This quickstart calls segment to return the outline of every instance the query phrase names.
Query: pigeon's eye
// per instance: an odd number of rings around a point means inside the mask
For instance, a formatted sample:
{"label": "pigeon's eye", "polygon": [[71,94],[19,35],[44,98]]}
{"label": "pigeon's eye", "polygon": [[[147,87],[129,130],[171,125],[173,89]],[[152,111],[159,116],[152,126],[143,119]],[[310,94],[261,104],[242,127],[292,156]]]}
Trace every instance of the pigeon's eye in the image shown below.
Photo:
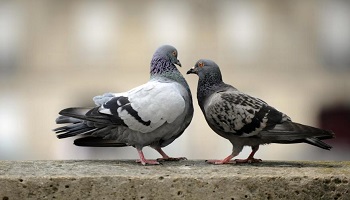
{"label": "pigeon's eye", "polygon": [[175,51],[172,52],[173,56],[177,56],[177,52]]}
{"label": "pigeon's eye", "polygon": [[199,62],[198,65],[199,67],[203,67],[204,65],[204,63],[203,62]]}

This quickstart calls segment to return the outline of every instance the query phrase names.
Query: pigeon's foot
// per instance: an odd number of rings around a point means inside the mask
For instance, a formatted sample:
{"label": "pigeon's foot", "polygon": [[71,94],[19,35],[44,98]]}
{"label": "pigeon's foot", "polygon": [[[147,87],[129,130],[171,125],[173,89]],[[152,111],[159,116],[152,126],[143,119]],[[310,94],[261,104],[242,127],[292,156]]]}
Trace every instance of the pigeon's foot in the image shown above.
{"label": "pigeon's foot", "polygon": [[160,163],[158,161],[154,160],[149,160],[145,159],[144,155],[142,151],[142,150],[137,149],[137,150],[139,154],[140,159],[138,160],[136,160],[136,162],[141,163],[143,165],[159,165]]}
{"label": "pigeon's foot", "polygon": [[139,159],[135,161],[138,163],[140,163],[145,166],[146,165],[159,165],[160,163],[156,160],[145,160],[147,159],[141,160]]}
{"label": "pigeon's foot", "polygon": [[228,156],[222,160],[206,160],[207,163],[219,165],[224,164],[233,164],[237,163],[233,160],[231,159],[235,156],[231,154],[231,155]]}
{"label": "pigeon's foot", "polygon": [[159,152],[162,156],[162,158],[158,158],[157,161],[176,161],[187,160],[187,158],[185,157],[177,157],[179,158],[170,157],[159,147],[153,147],[155,150]]}
{"label": "pigeon's foot", "polygon": [[164,158],[159,158],[156,160],[160,162],[163,161],[176,161],[187,160],[187,158],[185,157],[177,157],[179,158],[171,157],[162,157]]}
{"label": "pigeon's foot", "polygon": [[235,162],[238,163],[258,163],[263,161],[260,159],[252,158],[248,158],[246,159],[235,159]]}
{"label": "pigeon's foot", "polygon": [[218,165],[227,164],[234,164],[237,162],[233,160],[228,160],[228,161],[224,159],[225,160],[206,160],[205,162],[212,164]]}
{"label": "pigeon's foot", "polygon": [[259,147],[259,145],[255,146],[252,146],[252,151],[250,155],[249,155],[247,159],[235,159],[236,163],[256,163],[263,162],[261,161],[263,160],[254,158],[254,154],[258,151]]}

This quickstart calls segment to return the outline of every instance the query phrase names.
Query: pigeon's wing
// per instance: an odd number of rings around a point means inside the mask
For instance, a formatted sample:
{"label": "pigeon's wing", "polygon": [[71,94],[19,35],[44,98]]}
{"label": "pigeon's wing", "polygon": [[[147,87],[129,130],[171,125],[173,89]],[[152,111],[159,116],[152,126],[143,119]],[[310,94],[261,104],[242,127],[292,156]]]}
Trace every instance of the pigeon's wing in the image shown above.
{"label": "pigeon's wing", "polygon": [[231,133],[238,136],[247,137],[256,136],[260,131],[272,128],[278,123],[285,119],[289,119],[289,117],[278,111],[261,100],[240,92],[235,89],[229,89],[224,91],[220,91],[213,94],[211,96],[206,103],[205,110],[205,114],[208,122],[217,129],[222,132]]}
{"label": "pigeon's wing", "polygon": [[105,97],[107,101],[101,105],[98,111],[101,114],[108,115],[121,125],[124,125],[133,130],[145,133],[153,131],[165,123],[171,123],[181,115],[184,114],[185,105],[185,101],[180,92],[182,87],[180,84],[173,82],[167,82],[149,81],[149,82],[125,93],[112,94]]}
{"label": "pigeon's wing", "polygon": [[81,134],[98,136],[106,139],[109,135],[111,128],[120,126],[144,133],[150,132],[156,129],[166,123],[171,123],[181,115],[185,115],[184,111],[186,102],[180,92],[181,88],[180,84],[172,82],[165,82],[151,81],[124,93],[108,93],[94,98],[95,103],[100,106],[92,108],[67,108],[59,112],[60,116],[56,121],[58,124],[69,123],[71,124],[54,129],[58,138],[70,137]]}

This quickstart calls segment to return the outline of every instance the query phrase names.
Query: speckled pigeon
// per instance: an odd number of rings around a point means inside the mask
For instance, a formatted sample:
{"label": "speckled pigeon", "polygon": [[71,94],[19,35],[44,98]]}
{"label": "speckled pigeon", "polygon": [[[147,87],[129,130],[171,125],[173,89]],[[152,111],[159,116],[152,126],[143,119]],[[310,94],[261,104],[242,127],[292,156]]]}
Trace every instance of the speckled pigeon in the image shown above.
{"label": "speckled pigeon", "polygon": [[[161,148],[168,145],[181,135],[191,122],[193,115],[193,108],[191,92],[186,81],[175,65],[182,66],[177,58],[178,54],[177,50],[173,46],[165,45],[157,49],[152,58],[150,68],[150,79],[147,83],[123,93],[107,93],[101,96],[97,96],[92,98],[97,106],[92,108],[68,108],[59,112],[60,116],[56,119],[56,124],[68,123],[68,125],[54,129],[58,138],[65,138],[79,135],[82,136],[74,141],[74,145],[83,146],[115,147],[126,146],[134,146],[137,150],[142,164],[159,164],[159,160],[180,160],[186,158],[173,158],[164,153]],[[142,151],[144,146],[150,146],[159,152],[163,158],[155,160],[146,160]]]}
{"label": "speckled pigeon", "polygon": [[[254,155],[261,144],[278,143],[286,144],[295,143],[306,143],[328,150],[333,148],[320,140],[334,138],[333,132],[312,127],[293,122],[287,115],[270,106],[262,100],[248,95],[223,82],[221,73],[217,64],[211,60],[201,59],[186,74],[197,74],[199,78],[197,90],[197,96],[199,105],[209,126],[219,135],[229,140],[233,146],[232,154],[222,160],[210,160],[206,162],[215,164],[255,162],[261,162],[260,158],[255,160]],[[230,160],[240,153],[244,146],[251,146],[252,151],[247,159],[239,160]]]}

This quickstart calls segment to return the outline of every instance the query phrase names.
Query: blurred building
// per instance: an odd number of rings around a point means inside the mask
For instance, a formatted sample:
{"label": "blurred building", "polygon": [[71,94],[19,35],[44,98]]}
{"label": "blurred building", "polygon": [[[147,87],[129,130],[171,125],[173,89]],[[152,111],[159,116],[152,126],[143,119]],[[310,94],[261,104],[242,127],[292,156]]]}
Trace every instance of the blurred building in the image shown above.
{"label": "blurred building", "polygon": [[[305,144],[287,145],[268,145],[260,148],[257,157],[264,159],[303,160],[346,160],[350,158],[350,135],[346,132],[350,127],[349,115],[350,97],[350,2],[343,0],[332,0],[285,1],[270,0],[258,1],[159,1],[88,1],[20,0],[16,1],[0,0],[0,159],[128,159],[137,158],[137,153],[132,147],[120,148],[84,148],[72,146],[73,139],[58,140],[51,130],[56,127],[55,119],[62,108],[74,106],[93,106],[92,97],[107,92],[122,92],[146,82],[149,78],[149,67],[150,59],[155,49],[162,44],[170,44],[178,48],[180,61],[184,66],[179,70],[184,74],[200,57],[214,60],[221,66],[224,80],[247,93],[259,97],[275,107],[291,116],[294,121],[315,126],[334,129],[340,137],[329,142],[335,147],[329,152]],[[216,135],[207,125],[196,102],[196,90],[197,78],[193,76],[185,76],[191,86],[195,102],[195,115],[192,123],[182,136],[164,150],[172,156],[185,156],[191,159],[223,158],[231,152],[231,144],[226,140]],[[158,157],[157,152],[145,147],[147,158]],[[249,154],[250,149],[246,148],[239,157],[243,158]]]}

